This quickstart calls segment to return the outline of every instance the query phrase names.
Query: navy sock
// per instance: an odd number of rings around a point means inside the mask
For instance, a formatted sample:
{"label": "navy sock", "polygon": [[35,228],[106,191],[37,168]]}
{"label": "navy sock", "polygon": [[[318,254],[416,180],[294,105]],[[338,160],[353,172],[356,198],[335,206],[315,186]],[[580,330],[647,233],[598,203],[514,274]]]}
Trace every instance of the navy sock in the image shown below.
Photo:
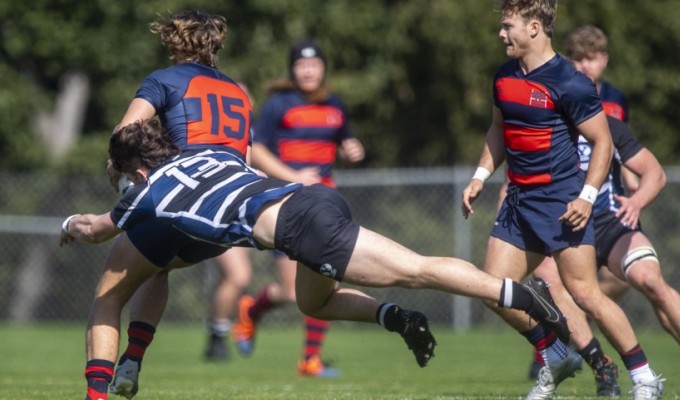
{"label": "navy sock", "polygon": [[391,332],[398,332],[400,333],[404,331],[406,327],[405,320],[401,312],[401,308],[395,304],[391,303],[383,303],[378,309],[376,313],[376,321],[387,330]]}
{"label": "navy sock", "polygon": [[579,351],[579,353],[589,366],[594,370],[596,370],[609,363],[610,361],[604,353],[598,340],[594,337],[584,348]]}
{"label": "navy sock", "polygon": [[511,308],[526,311],[530,309],[533,303],[533,298],[529,292],[520,284],[509,279],[504,279],[498,304],[499,307]]}
{"label": "navy sock", "polygon": [[641,348],[639,343],[630,350],[626,352],[620,354],[622,360],[628,371],[638,368],[648,364],[648,361],[644,352]]}

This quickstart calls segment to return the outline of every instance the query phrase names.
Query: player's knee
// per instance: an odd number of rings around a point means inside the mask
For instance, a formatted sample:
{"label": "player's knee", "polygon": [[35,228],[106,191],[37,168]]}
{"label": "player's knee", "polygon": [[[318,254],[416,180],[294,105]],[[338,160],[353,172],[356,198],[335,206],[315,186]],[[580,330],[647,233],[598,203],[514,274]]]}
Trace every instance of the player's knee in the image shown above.
{"label": "player's knee", "polygon": [[318,318],[319,312],[323,306],[323,304],[310,301],[301,299],[297,299],[297,305],[300,311],[305,315],[314,318]]}
{"label": "player's knee", "polygon": [[661,293],[665,287],[665,282],[660,273],[651,267],[649,270],[641,271],[643,273],[632,275],[629,281],[641,292],[652,301],[660,299],[662,295]]}
{"label": "player's knee", "polygon": [[231,278],[227,277],[227,280],[231,279],[231,282],[233,286],[239,290],[244,290],[250,285],[251,279],[251,275],[247,275],[243,274],[244,275],[235,275]]}
{"label": "player's knee", "polygon": [[296,297],[295,286],[294,284],[289,286],[287,285],[283,285],[279,286],[279,301],[282,302],[291,303],[295,303],[296,301]]}
{"label": "player's knee", "polygon": [[569,292],[571,296],[576,305],[587,313],[591,315],[597,311],[599,299],[603,299],[607,297],[599,290],[599,287],[596,287],[597,290],[589,290],[586,288],[574,289]]}

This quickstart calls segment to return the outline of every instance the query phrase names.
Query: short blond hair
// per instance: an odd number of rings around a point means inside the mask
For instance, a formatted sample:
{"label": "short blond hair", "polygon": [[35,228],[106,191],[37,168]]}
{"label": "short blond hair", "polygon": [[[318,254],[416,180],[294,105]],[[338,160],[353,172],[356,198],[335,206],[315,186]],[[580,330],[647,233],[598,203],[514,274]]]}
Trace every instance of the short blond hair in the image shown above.
{"label": "short blond hair", "polygon": [[541,22],[544,31],[548,37],[552,37],[557,13],[557,0],[495,0],[496,7],[502,14],[509,13],[516,13],[526,21],[532,19],[536,19]]}
{"label": "short blond hair", "polygon": [[575,30],[568,36],[565,47],[566,55],[571,59],[577,61],[581,60],[595,53],[608,53],[608,38],[601,29],[591,25],[585,25]]}

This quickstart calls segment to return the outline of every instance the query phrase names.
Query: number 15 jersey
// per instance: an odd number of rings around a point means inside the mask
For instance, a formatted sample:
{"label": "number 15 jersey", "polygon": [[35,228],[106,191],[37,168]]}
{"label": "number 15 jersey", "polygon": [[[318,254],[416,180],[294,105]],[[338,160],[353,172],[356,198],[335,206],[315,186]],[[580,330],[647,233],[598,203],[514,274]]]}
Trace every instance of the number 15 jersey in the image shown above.
{"label": "number 15 jersey", "polygon": [[155,71],[145,78],[135,96],[151,103],[174,144],[182,150],[210,148],[231,153],[244,159],[248,147],[251,143],[250,126],[252,118],[252,106],[247,95],[236,82],[213,67],[193,62],[188,62]]}

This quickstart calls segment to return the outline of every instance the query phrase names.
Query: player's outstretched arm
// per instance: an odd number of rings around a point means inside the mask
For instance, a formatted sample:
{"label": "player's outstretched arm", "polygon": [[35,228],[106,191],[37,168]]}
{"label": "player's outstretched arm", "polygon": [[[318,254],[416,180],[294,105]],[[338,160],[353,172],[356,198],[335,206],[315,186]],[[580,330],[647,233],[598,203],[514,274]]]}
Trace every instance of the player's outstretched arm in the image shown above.
{"label": "player's outstretched arm", "polygon": [[70,216],[63,222],[60,240],[60,246],[67,244],[74,240],[78,240],[82,242],[94,244],[100,243],[106,241],[122,232],[114,223],[109,212],[101,215],[87,214],[82,215],[78,214]]}

